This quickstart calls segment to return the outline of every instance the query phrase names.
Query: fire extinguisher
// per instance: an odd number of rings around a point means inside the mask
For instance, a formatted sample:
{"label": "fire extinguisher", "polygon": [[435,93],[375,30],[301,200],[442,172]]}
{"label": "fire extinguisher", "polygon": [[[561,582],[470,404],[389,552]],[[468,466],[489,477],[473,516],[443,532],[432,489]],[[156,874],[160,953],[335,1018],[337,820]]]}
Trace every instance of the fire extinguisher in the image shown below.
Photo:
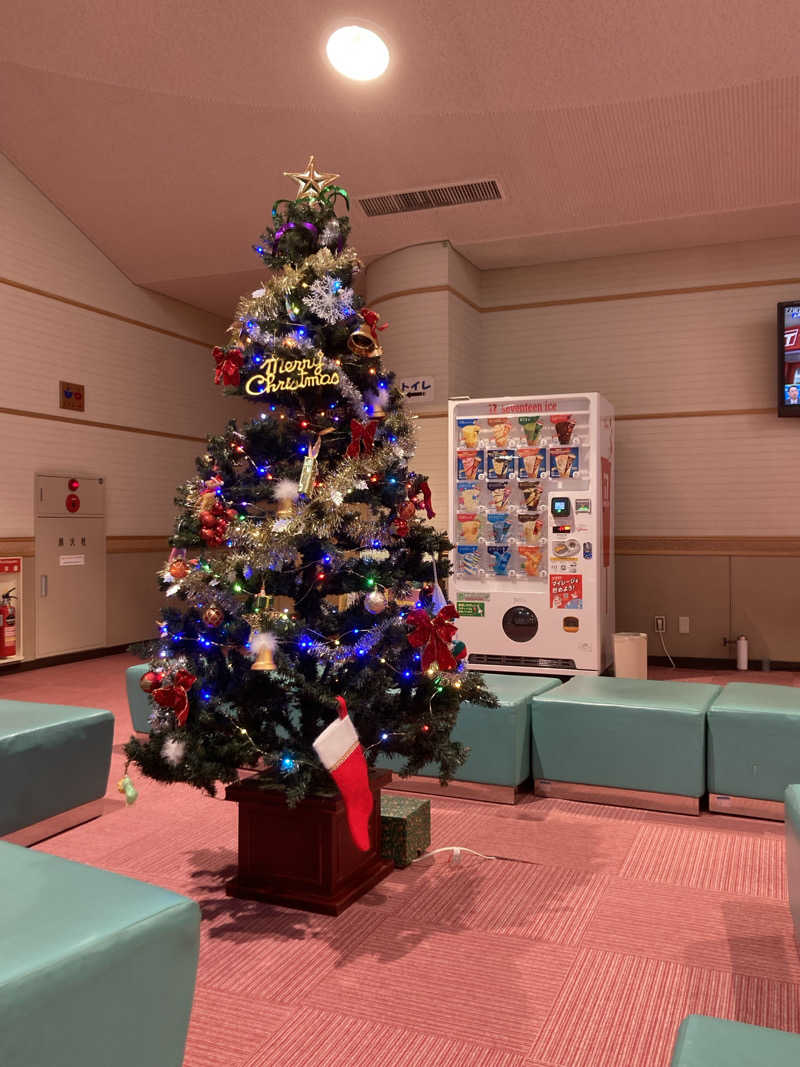
{"label": "fire extinguisher", "polygon": [[14,586],[0,597],[0,659],[12,657],[16,655],[16,612],[12,600]]}

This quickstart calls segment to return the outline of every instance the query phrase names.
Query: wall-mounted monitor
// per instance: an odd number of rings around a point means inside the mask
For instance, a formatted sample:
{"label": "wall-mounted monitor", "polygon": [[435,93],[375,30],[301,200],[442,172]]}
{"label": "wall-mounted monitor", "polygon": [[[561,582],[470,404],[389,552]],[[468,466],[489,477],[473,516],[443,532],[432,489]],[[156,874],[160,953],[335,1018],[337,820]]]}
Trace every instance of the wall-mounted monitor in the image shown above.
{"label": "wall-mounted monitor", "polygon": [[800,416],[800,300],[777,304],[778,363],[778,389],[777,404],[779,416]]}

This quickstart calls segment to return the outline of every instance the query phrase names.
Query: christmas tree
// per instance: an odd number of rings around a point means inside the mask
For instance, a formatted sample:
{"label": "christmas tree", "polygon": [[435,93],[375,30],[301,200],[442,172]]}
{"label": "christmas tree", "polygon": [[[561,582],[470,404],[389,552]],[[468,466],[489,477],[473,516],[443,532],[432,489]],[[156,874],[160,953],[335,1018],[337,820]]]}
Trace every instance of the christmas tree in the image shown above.
{"label": "christmas tree", "polygon": [[169,605],[161,615],[159,639],[141,647],[152,665],[141,681],[153,704],[149,740],[132,738],[126,747],[127,758],[156,780],[188,782],[213,794],[216,782],[236,781],[238,768],[261,768],[265,782],[281,783],[291,804],[310,791],[333,787],[313,743],[337,715],[337,698],[344,697],[369,765],[383,752],[404,756],[401,773],[413,774],[433,760],[444,783],[467,756],[449,737],[462,699],[494,705],[479,676],[465,671],[465,646],[456,640],[455,609],[444,597],[438,581],[449,573],[447,537],[422,519],[435,517],[427,481],[408,467],[414,450],[414,428],[392,374],[381,366],[383,323],[355,294],[352,283],[361,263],[348,246],[349,220],[335,209],[349,200],[336,175],[317,173],[312,157],[305,172],[286,175],[299,183],[297,198],[274,203],[271,223],[254,248],[270,272],[268,282],[240,301],[226,346],[214,349],[215,379],[225,392],[241,394],[256,404],[256,417],[208,439],[207,452],[197,460],[198,476],[180,487],[171,556],[162,574]]}

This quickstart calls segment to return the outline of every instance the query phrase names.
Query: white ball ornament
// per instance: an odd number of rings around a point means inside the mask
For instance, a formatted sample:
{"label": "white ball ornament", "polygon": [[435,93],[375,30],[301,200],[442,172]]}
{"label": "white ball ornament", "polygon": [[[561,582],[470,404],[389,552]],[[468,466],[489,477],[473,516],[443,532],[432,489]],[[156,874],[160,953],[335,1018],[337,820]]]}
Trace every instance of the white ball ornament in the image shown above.
{"label": "white ball ornament", "polygon": [[364,607],[370,613],[376,615],[381,613],[387,608],[387,599],[383,592],[379,590],[372,590],[364,597]]}

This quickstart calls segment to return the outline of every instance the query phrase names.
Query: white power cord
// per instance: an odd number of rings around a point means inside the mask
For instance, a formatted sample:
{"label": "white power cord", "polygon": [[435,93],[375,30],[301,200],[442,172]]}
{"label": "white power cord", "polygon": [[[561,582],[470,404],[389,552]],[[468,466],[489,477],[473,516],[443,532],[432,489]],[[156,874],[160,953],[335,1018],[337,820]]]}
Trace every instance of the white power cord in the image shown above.
{"label": "white power cord", "polygon": [[664,652],[671,665],[672,669],[676,669],[676,665],[666,647],[664,637],[663,631],[658,631],[659,638]]}
{"label": "white power cord", "polygon": [[467,853],[489,860],[496,860],[498,857],[484,855],[474,850],[465,847],[453,846],[447,846],[426,852],[413,861],[415,863],[434,855],[438,853],[447,852],[452,852],[450,863],[457,866],[461,861],[462,853]]}

